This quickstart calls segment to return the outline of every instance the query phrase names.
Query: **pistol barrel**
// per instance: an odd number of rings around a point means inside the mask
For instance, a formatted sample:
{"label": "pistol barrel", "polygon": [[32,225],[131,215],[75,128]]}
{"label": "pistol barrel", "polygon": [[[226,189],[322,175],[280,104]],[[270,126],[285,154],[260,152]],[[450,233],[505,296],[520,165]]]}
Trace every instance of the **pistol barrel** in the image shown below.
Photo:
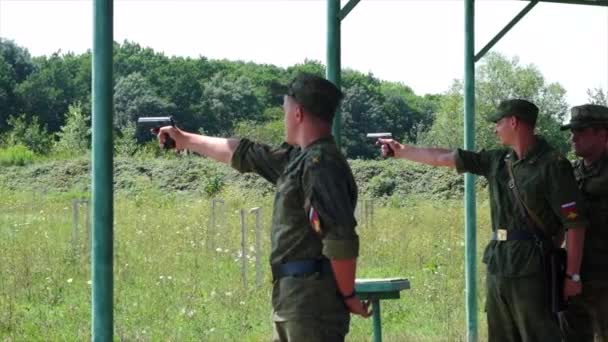
{"label": "pistol barrel", "polygon": [[385,133],[369,133],[366,135],[368,139],[369,138],[392,138],[392,133],[388,132],[383,132]]}
{"label": "pistol barrel", "polygon": [[138,118],[138,124],[153,125],[165,126],[166,125],[174,125],[174,121],[172,117],[171,116],[167,116],[165,117],[142,117]]}

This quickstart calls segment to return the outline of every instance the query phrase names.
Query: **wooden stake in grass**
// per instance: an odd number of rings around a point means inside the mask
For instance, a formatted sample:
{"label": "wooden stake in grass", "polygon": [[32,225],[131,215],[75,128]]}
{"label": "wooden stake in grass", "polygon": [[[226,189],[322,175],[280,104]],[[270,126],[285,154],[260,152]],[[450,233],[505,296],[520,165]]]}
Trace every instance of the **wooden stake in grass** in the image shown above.
{"label": "wooden stake in grass", "polygon": [[260,287],[262,282],[261,275],[261,221],[260,223],[261,207],[256,207],[249,210],[249,212],[255,215],[255,264],[256,286]]}
{"label": "wooden stake in grass", "polygon": [[211,202],[211,208],[210,223],[207,230],[207,245],[209,250],[213,251],[215,248],[215,241],[214,237],[216,232],[217,224],[216,217],[217,219],[216,210],[219,208],[221,208],[220,212],[221,222],[224,223],[224,208],[225,204],[223,199],[218,198],[214,198]]}
{"label": "wooden stake in grass", "polygon": [[243,284],[246,289],[247,287],[247,252],[246,243],[247,239],[246,232],[246,221],[245,223],[246,216],[246,212],[244,209],[240,209],[241,225],[241,268]]}

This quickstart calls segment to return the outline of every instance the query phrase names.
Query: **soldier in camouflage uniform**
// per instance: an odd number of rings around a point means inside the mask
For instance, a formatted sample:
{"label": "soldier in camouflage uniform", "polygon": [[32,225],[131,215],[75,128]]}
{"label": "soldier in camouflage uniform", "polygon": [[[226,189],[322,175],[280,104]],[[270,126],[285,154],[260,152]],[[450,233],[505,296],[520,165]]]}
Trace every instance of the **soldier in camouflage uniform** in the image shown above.
{"label": "soldier in camouflage uniform", "polygon": [[574,166],[576,179],[586,204],[587,213],[590,223],[586,234],[580,275],[570,273],[570,277],[583,282],[582,294],[571,299],[566,314],[566,341],[587,342],[599,341],[608,342],[608,107],[597,105],[583,105],[571,108],[571,122],[561,128],[571,130],[573,150],[580,159],[576,161]]}
{"label": "soldier in camouflage uniform", "polygon": [[[565,228],[568,236],[568,271],[578,274],[586,222],[579,212],[580,195],[573,174],[571,164],[541,137],[533,134],[539,108],[527,101],[516,99],[501,102],[496,113],[488,118],[496,124],[496,133],[501,143],[509,148],[476,152],[435,148],[425,148],[403,145],[391,139],[379,139],[383,155],[388,156],[391,149],[396,158],[401,158],[436,166],[454,167],[458,172],[468,172],[486,177],[488,181],[492,223],[492,237],[484,252],[483,261],[487,266],[486,287],[487,291],[486,306],[489,341],[529,341],[548,342],[561,340],[559,326],[550,309],[547,293],[549,289],[545,274],[543,260],[555,237]],[[532,225],[514,193],[515,185],[525,205],[544,223],[543,228]],[[565,281],[564,295],[570,297],[580,293],[580,284],[569,279]],[[511,181],[510,166],[515,181]]]}
{"label": "soldier in camouflage uniform", "polygon": [[184,132],[174,127],[161,127],[158,136],[162,145],[168,135],[175,140],[177,150],[186,149],[228,164],[241,172],[255,172],[276,186],[271,232],[271,251],[270,260],[273,276],[272,302],[274,327],[273,341],[328,341],[343,341],[349,329],[350,313],[369,317],[368,303],[360,301],[355,295],[354,284],[359,246],[354,210],[357,202],[357,187],[350,168],[331,135],[332,120],[342,97],[340,90],[327,80],[313,75],[299,74],[284,90],[285,143],[277,148],[253,142],[247,139],[228,139],[203,136]]}

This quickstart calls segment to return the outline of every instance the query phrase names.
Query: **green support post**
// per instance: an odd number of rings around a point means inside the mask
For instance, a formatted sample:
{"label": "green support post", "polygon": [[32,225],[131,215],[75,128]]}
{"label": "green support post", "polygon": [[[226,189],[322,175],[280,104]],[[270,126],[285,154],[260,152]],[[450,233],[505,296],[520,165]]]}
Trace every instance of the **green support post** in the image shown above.
{"label": "green support post", "polygon": [[[341,88],[341,59],[340,54],[341,42],[340,21],[339,17],[340,9],[340,0],[327,0],[327,38],[326,42],[327,64],[326,76],[328,80],[335,84],[339,88]],[[341,146],[341,114],[338,110],[334,118],[333,125],[333,134],[338,146]]]}
{"label": "green support post", "polygon": [[382,342],[382,338],[381,317],[380,302],[377,298],[372,300],[373,323],[374,338],[374,342]]}
{"label": "green support post", "polygon": [[94,35],[92,61],[92,213],[93,220],[92,238],[92,341],[113,341],[113,141],[112,137],[113,107],[113,69],[112,65],[113,51],[113,0],[94,0],[93,5]]}
{"label": "green support post", "polygon": [[360,299],[370,301],[372,305],[373,342],[382,342],[382,330],[381,317],[380,300],[399,299],[401,290],[410,289],[410,285],[409,280],[402,278],[387,278],[383,279],[357,279],[355,283],[355,292]]}
{"label": "green support post", "polygon": [[[467,337],[469,342],[476,342],[478,338],[477,313],[476,264],[476,214],[475,177],[469,173],[465,173],[465,255],[466,259],[465,270],[466,302],[467,332]],[[464,94],[464,149],[469,150],[475,150],[475,90],[474,85],[475,79],[474,58],[475,54],[474,45],[474,0],[465,0],[465,63]]]}

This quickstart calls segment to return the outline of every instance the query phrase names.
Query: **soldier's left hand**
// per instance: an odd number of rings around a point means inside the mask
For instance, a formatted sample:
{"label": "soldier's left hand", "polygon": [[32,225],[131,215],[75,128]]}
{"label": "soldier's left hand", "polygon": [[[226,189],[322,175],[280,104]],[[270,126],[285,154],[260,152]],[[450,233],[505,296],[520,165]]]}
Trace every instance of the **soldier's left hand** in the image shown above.
{"label": "soldier's left hand", "polygon": [[369,308],[369,302],[367,301],[362,301],[357,297],[356,296],[346,300],[345,303],[351,313],[354,314],[359,315],[365,318],[371,316],[372,312]]}
{"label": "soldier's left hand", "polygon": [[577,295],[581,294],[582,290],[582,283],[579,281],[574,281],[568,278],[566,278],[564,284],[564,299],[567,300],[571,297],[577,296]]}

